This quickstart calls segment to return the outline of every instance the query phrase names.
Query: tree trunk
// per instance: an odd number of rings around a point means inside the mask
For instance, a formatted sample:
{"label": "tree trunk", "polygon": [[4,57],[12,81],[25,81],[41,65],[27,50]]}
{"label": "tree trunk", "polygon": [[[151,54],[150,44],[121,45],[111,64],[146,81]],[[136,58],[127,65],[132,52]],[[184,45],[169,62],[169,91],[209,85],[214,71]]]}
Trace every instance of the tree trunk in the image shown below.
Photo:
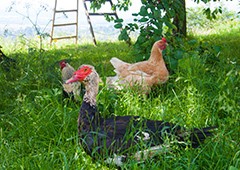
{"label": "tree trunk", "polygon": [[179,34],[185,36],[187,36],[186,18],[186,7],[185,0],[179,0],[181,4],[181,6],[177,12],[176,10],[176,16],[173,21],[173,23],[177,28],[177,30],[173,32],[175,33],[173,34]]}

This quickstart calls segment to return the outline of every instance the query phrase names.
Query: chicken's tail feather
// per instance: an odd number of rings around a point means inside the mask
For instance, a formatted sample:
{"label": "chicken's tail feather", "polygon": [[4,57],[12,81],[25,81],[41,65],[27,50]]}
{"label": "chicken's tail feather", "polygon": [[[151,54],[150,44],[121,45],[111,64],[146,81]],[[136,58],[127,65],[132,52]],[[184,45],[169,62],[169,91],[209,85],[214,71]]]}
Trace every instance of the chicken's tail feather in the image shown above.
{"label": "chicken's tail feather", "polygon": [[218,127],[214,126],[212,127],[208,127],[200,129],[196,128],[195,127],[190,135],[190,138],[192,145],[193,148],[195,148],[199,147],[201,143],[203,143],[206,138],[210,136],[213,136],[213,134],[212,130],[216,129]]}
{"label": "chicken's tail feather", "polygon": [[122,66],[124,65],[128,65],[129,64],[115,57],[113,57],[110,61],[114,68],[117,69]]}

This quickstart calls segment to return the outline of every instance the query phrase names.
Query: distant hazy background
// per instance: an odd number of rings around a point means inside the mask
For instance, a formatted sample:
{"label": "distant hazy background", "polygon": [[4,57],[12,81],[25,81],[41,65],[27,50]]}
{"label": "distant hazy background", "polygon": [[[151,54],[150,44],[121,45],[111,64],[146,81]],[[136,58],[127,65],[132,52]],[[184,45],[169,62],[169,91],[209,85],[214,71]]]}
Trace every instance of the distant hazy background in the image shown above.
{"label": "distant hazy background", "polygon": [[[15,37],[22,34],[26,36],[34,36],[36,33],[33,28],[33,25],[27,17],[29,16],[32,21],[45,32],[50,34],[53,14],[53,10],[55,1],[53,0],[34,0],[36,1],[28,0],[1,0],[0,11],[0,35],[4,37]],[[91,17],[91,19],[97,38],[110,37],[117,37],[118,33],[118,30],[114,30],[113,23],[109,23],[101,16],[97,16],[95,17]],[[83,5],[81,0],[79,0],[79,37],[86,37],[90,36],[89,27],[84,11]],[[140,0],[134,0],[133,4],[129,11],[125,12],[120,11],[117,12],[120,18],[123,18],[126,22],[130,22],[133,19],[131,14],[139,11],[141,5]],[[212,3],[205,6],[213,7],[219,5],[234,11],[239,12],[240,2],[239,0],[234,0],[232,1],[223,1],[220,3]],[[58,0],[58,9],[72,9],[76,8],[76,0]],[[67,18],[62,14],[57,16],[57,22],[70,22],[75,20],[75,15],[71,14],[67,14]],[[187,8],[194,7],[204,6],[204,3],[197,4],[190,0],[186,1]],[[67,28],[67,30],[61,29],[57,30],[58,34],[63,34],[66,32],[72,32],[75,30],[72,28]],[[111,6],[106,5],[100,10],[108,12]],[[38,12],[40,12],[38,16],[37,15]]]}

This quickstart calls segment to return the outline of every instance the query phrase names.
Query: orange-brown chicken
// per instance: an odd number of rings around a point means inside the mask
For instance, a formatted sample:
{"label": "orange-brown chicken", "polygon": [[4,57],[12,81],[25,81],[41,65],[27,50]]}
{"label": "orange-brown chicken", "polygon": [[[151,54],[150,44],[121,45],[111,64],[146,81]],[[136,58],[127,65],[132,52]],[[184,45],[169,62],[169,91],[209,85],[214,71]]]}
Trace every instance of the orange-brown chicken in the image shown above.
{"label": "orange-brown chicken", "polygon": [[167,44],[166,38],[162,38],[161,40],[155,42],[153,46],[152,47],[151,54],[148,60],[131,64],[120,60],[120,59],[116,58],[112,58],[110,61],[114,68],[115,68],[116,76],[114,77],[108,77],[107,80],[107,84],[109,84],[109,86],[113,86],[118,89],[121,88],[121,85],[131,86],[138,85],[141,89],[143,93],[145,93],[149,92],[149,91],[153,85],[164,83],[168,80],[169,74],[162,56],[162,51],[166,48]]}

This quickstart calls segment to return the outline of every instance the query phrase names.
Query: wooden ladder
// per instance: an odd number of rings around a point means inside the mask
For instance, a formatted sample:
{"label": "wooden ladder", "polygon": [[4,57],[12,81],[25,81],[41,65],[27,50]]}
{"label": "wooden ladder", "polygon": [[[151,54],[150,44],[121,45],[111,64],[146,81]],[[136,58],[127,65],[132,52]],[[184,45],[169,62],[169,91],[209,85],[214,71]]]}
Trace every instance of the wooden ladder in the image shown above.
{"label": "wooden ladder", "polygon": [[[83,4],[85,9],[85,13],[87,17],[88,22],[90,27],[90,31],[92,35],[93,41],[95,45],[97,44],[93,29],[93,27],[91,23],[90,16],[102,16],[106,15],[115,16],[117,20],[118,18],[118,16],[115,10],[111,12],[88,12],[88,7],[86,1],[87,3],[87,1],[91,3],[91,2],[95,0],[83,0]],[[106,2],[109,2],[111,6],[112,9],[113,5],[113,4],[111,0],[106,0]]]}
{"label": "wooden ladder", "polygon": [[[79,4],[79,0],[77,0],[77,5],[76,9],[61,10],[57,10],[57,0],[55,0],[54,14],[53,15],[52,27],[50,43],[53,44],[51,43],[55,40],[66,39],[70,39],[75,38],[75,42],[77,45],[78,39],[78,18]],[[64,27],[66,26],[75,26],[75,35],[69,36],[54,37],[54,28],[57,27]],[[75,22],[63,23],[60,24],[56,23],[56,13],[76,13],[76,18]]]}
{"label": "wooden ladder", "polygon": [[[78,16],[79,4],[79,0],[77,0],[77,7],[76,9],[66,10],[57,10],[57,0],[55,0],[55,4],[53,18],[52,26],[51,37],[50,44],[51,42],[51,45],[54,40],[67,39],[74,38],[77,40],[75,41],[77,44],[78,40]],[[95,45],[97,44],[93,29],[92,22],[91,24],[90,16],[102,16],[106,15],[115,16],[117,20],[118,19],[118,15],[117,15],[116,11],[108,12],[88,12],[88,8],[87,1],[91,3],[94,0],[82,0],[85,9],[85,13],[87,17],[87,21],[88,21],[90,27],[90,31],[92,35],[93,41]],[[71,25],[75,26],[75,35],[71,36],[54,37],[54,28],[57,27],[71,26]],[[59,24],[56,23],[56,13],[69,13],[71,12],[75,12],[76,14],[76,22]],[[113,5],[113,4],[111,0],[106,0],[106,2],[109,2],[111,6],[112,9]]]}

